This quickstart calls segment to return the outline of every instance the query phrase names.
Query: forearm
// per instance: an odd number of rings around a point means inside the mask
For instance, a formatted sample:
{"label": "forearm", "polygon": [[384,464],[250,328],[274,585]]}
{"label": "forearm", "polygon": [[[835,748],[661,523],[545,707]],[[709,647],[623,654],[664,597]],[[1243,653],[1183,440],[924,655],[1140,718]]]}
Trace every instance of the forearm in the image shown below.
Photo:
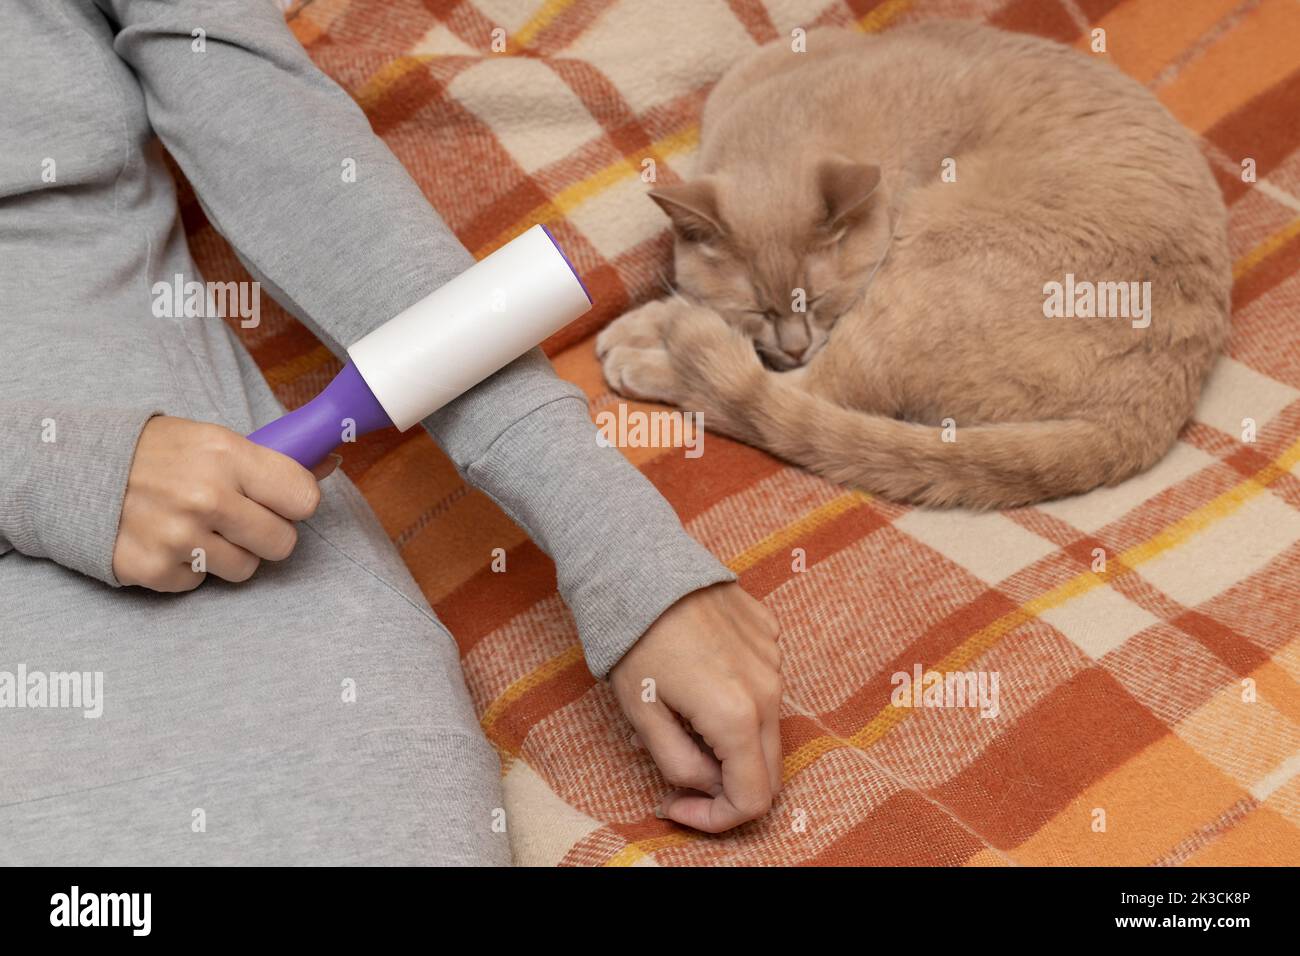
{"label": "forearm", "polygon": [[467,479],[495,499],[556,563],[559,592],[573,612],[590,671],[601,679],[664,610],[688,593],[716,582],[735,580],[734,575],[685,532],[670,504],[616,449],[599,446],[581,389],[548,375],[551,385],[541,387],[540,369],[550,363],[536,350],[474,390],[491,408],[507,406],[521,395],[529,396],[516,409],[535,403],[535,408],[504,427],[504,417],[486,429],[472,409],[465,418],[456,403],[426,422],[443,446],[452,452]]}

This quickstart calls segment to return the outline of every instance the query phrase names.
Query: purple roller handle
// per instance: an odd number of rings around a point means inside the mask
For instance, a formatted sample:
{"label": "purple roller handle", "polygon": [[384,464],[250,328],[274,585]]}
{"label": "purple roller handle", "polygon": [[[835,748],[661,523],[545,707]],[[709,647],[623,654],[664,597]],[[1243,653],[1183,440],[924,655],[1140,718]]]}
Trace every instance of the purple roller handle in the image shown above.
{"label": "purple roller handle", "polygon": [[355,422],[356,437],[393,424],[353,363],[349,361],[325,389],[308,403],[248,435],[249,440],[286,455],[310,470],[342,442],[346,418]]}

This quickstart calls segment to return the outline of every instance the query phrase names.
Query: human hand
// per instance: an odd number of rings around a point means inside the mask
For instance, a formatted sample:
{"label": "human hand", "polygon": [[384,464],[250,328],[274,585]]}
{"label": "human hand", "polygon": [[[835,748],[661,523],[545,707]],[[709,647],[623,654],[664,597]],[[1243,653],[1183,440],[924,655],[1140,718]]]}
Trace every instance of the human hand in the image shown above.
{"label": "human hand", "polygon": [[779,729],[781,692],[779,626],[774,616],[736,584],[728,582],[693,592],[668,609],[610,671],[610,684],[630,722],[667,781],[677,789],[665,797],[658,814],[704,832],[722,832],[765,814],[782,785],[782,756]]}
{"label": "human hand", "polygon": [[[139,585],[162,593],[194,590],[209,572],[228,581],[241,582],[251,577],[262,561],[288,558],[298,541],[294,523],[314,514],[321,497],[318,481],[334,471],[338,460],[330,457],[313,474],[288,457],[258,445],[221,426],[164,416],[152,418],[142,430],[130,471],[112,561],[114,575],[123,585]],[[196,549],[202,549],[204,570],[196,570]]]}

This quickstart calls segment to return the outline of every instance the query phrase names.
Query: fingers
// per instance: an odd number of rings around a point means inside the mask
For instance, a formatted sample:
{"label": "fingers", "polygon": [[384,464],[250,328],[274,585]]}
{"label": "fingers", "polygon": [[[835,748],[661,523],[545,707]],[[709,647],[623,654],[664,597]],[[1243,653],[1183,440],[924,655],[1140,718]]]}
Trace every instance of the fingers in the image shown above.
{"label": "fingers", "polygon": [[[193,590],[209,571],[229,581],[244,581],[254,573],[261,559],[280,560],[288,557],[298,541],[293,522],[306,519],[316,511],[322,496],[318,481],[336,469],[340,460],[333,455],[310,473],[288,457],[262,447],[221,426],[158,415],[147,423],[138,439],[119,518],[112,560],[113,573],[119,583],[170,592]],[[196,560],[195,548],[205,551],[202,563]]]}
{"label": "fingers", "polygon": [[778,722],[764,722],[760,732],[760,762],[749,756],[740,761],[724,761],[722,765],[723,787],[706,790],[707,797],[698,792],[699,788],[679,788],[665,797],[655,814],[704,832],[719,833],[764,815],[770,808],[783,783],[783,759]]}
{"label": "fingers", "polygon": [[772,670],[760,686],[759,695],[761,745],[769,775],[773,796],[779,793],[783,785],[783,757],[780,733],[781,707],[783,687],[780,669],[780,652],[774,640],[767,643],[773,656],[771,660]]}
{"label": "fingers", "polygon": [[123,541],[114,556],[114,573],[120,584],[127,586],[139,586],[163,593],[179,593],[194,590],[206,579],[206,573],[193,570],[193,564],[188,560],[183,561],[170,550],[161,550],[143,547],[134,540]]}
{"label": "fingers", "polygon": [[783,784],[783,758],[780,734],[780,712],[783,687],[781,673],[782,656],[778,642],[780,629],[775,617],[761,605],[756,605],[757,619],[749,633],[752,639],[751,644],[770,670],[756,681],[761,723],[761,743],[770,777],[773,794],[779,794]]}
{"label": "fingers", "polygon": [[248,580],[256,572],[261,560],[255,555],[215,534],[209,534],[202,546],[205,550],[207,571],[226,581],[238,583]]}
{"label": "fingers", "polygon": [[237,495],[231,495],[222,505],[214,523],[214,530],[228,542],[260,558],[273,561],[283,560],[291,554],[297,543],[297,530],[291,522],[253,500]]}
{"label": "fingers", "polygon": [[173,566],[155,577],[153,582],[148,586],[153,590],[165,593],[181,593],[194,590],[206,580],[206,572],[195,571],[191,563],[182,563]]}
{"label": "fingers", "polygon": [[662,816],[704,832],[720,833],[763,815],[771,806],[772,792],[765,760],[755,734],[754,747],[735,757],[722,760],[723,791],[713,797],[680,790],[666,797],[659,811]]}
{"label": "fingers", "polygon": [[712,797],[679,792],[668,795],[661,808],[662,815],[684,825],[710,833],[718,833],[765,814],[771,805],[775,790],[761,736],[762,723],[760,711],[750,698],[743,694],[732,694],[721,707],[695,721],[696,726],[721,761],[723,791]]}
{"label": "fingers", "polygon": [[716,759],[701,748],[664,704],[656,701],[642,703],[633,707],[628,715],[642,743],[648,751],[664,778],[674,787],[690,789],[712,794],[720,791],[723,784],[722,770]]}
{"label": "fingers", "polygon": [[780,733],[779,701],[764,717],[760,733],[762,748],[772,793],[774,798],[781,791],[783,784],[783,757]]}
{"label": "fingers", "polygon": [[[778,621],[769,611],[733,584],[694,592],[665,613],[611,673],[612,684],[641,741],[653,752],[651,737],[656,732],[663,736],[654,759],[667,771],[674,759],[688,766],[703,756],[710,766],[709,787],[684,774],[664,773],[676,789],[665,797],[656,815],[705,832],[720,833],[766,814],[783,785],[784,766],[780,730],[782,687]],[[639,674],[656,673],[664,710],[651,710],[638,703]],[[721,786],[716,783],[714,764],[720,764]]]}
{"label": "fingers", "polygon": [[141,551],[135,542],[124,543],[123,566],[139,569],[134,575],[119,576],[119,583],[126,585],[141,585],[163,593],[178,593],[193,590],[203,583],[209,573],[227,581],[238,583],[250,579],[261,563],[258,557],[215,534],[202,535],[193,547],[183,546],[173,549]]}
{"label": "fingers", "polygon": [[311,517],[320,503],[321,493],[318,482],[309,471],[288,457],[241,438],[232,457],[235,479],[243,494],[290,521],[301,521]]}

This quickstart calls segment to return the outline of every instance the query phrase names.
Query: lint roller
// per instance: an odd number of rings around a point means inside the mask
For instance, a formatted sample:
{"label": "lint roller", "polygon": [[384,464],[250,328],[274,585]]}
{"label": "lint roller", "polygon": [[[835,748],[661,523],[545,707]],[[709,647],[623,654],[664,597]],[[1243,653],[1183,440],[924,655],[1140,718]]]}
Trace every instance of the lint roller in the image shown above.
{"label": "lint roller", "polygon": [[328,386],[310,402],[248,435],[249,440],[285,454],[310,469],[324,459],[349,431],[357,436],[391,425],[404,432],[588,311],[593,302],[575,271],[546,227],[537,224],[358,341],[347,349],[349,360]]}

